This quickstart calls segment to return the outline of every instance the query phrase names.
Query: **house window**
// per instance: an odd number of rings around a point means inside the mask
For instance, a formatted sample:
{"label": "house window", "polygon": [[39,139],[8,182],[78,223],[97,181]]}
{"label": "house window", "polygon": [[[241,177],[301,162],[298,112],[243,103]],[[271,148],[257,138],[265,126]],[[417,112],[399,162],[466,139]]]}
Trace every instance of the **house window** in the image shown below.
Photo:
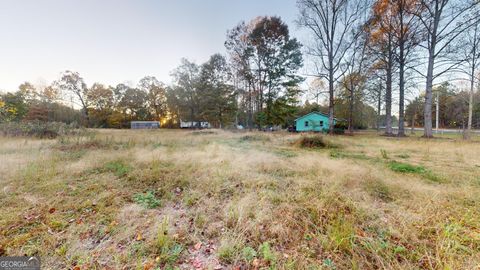
{"label": "house window", "polygon": [[323,126],[323,123],[325,122],[321,121],[320,122],[320,126]]}
{"label": "house window", "polygon": [[307,121],[305,121],[305,127],[308,127],[309,126],[309,122]]}

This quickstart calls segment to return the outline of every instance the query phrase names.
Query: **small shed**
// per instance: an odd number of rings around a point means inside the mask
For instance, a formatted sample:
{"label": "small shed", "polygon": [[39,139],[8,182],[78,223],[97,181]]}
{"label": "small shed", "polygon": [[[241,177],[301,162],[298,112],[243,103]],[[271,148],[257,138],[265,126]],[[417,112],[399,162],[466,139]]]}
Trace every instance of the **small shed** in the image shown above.
{"label": "small shed", "polygon": [[[307,114],[296,119],[295,122],[296,131],[299,132],[306,132],[310,131],[319,132],[325,131],[329,129],[329,119],[328,115],[323,113],[317,112],[312,112]],[[334,124],[335,124],[337,120],[335,118],[334,120]]]}
{"label": "small shed", "polygon": [[131,124],[131,129],[156,129],[160,128],[160,123],[157,121],[132,121]]}

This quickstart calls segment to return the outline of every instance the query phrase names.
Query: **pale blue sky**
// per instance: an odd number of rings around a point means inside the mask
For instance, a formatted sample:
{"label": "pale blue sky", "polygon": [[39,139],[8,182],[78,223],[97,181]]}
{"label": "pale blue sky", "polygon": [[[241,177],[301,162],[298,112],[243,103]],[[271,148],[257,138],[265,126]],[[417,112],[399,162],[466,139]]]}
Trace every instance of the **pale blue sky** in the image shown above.
{"label": "pale blue sky", "polygon": [[185,57],[200,63],[216,52],[225,53],[224,44],[226,31],[242,20],[249,20],[260,15],[278,15],[289,24],[293,37],[298,35],[294,21],[297,15],[296,0],[124,0],[0,0],[0,90],[13,91],[24,81],[30,81],[35,84],[43,81],[49,83],[58,78],[60,72],[67,69],[80,72],[90,86],[94,81],[114,85],[121,82],[130,82],[134,84],[144,75],[152,75],[165,82],[170,83],[170,73],[180,62],[181,57]]}

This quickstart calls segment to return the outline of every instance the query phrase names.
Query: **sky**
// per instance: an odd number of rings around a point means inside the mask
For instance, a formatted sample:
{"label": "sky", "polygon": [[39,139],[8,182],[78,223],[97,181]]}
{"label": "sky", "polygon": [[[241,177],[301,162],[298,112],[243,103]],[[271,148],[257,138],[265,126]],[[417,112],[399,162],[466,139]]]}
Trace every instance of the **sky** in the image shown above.
{"label": "sky", "polygon": [[71,70],[79,72],[88,85],[98,82],[113,85],[120,83],[127,83],[134,85],[144,76],[151,75],[166,83],[171,83],[170,72],[179,65],[182,57],[192,60],[199,64],[205,61],[214,53],[226,53],[224,46],[227,31],[243,20],[247,21],[261,15],[278,15],[289,25],[292,36],[297,37],[301,34],[294,22],[298,14],[295,0],[52,0],[0,0],[0,91],[15,91],[22,82],[27,81],[37,84],[47,84],[58,78],[62,71]]}

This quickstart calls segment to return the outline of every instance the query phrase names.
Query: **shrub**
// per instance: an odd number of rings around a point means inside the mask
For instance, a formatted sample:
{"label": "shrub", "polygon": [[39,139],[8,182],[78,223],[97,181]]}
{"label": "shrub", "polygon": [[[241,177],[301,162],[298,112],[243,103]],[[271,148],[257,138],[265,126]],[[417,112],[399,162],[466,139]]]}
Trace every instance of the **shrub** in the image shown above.
{"label": "shrub", "polygon": [[305,136],[296,141],[297,145],[303,148],[335,148],[337,147],[333,144],[325,140],[323,136],[319,135],[314,135],[316,136]]}
{"label": "shrub", "polygon": [[26,136],[31,137],[52,139],[64,135],[71,135],[76,134],[81,132],[82,130],[78,128],[76,124],[70,124],[68,125],[64,123],[56,122],[27,121],[29,122],[8,122],[0,124],[0,133],[5,136],[10,136],[14,137],[19,136]]}

